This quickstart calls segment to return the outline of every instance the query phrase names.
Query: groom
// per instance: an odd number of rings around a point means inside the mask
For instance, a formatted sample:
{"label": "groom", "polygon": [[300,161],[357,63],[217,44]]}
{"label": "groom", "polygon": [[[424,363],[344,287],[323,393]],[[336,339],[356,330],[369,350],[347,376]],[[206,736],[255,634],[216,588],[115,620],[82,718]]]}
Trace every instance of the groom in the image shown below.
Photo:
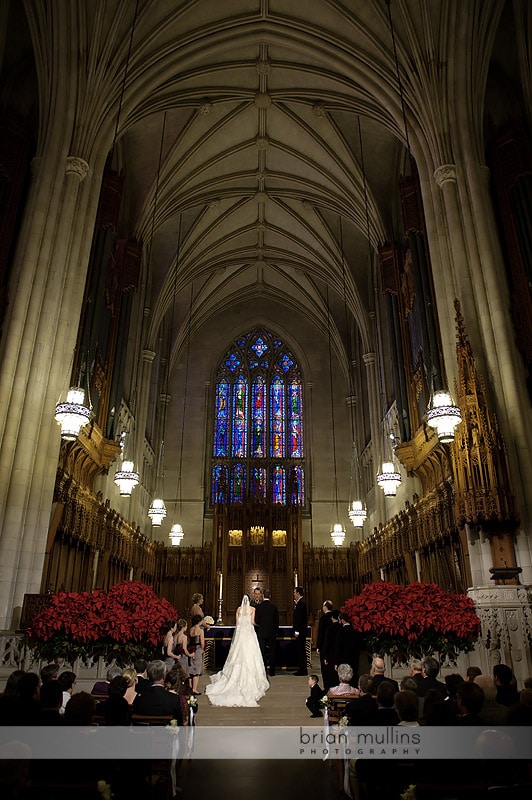
{"label": "groom", "polygon": [[269,668],[269,675],[274,677],[276,666],[275,661],[276,639],[279,628],[279,613],[276,604],[271,601],[271,590],[265,589],[263,593],[263,601],[256,607],[255,616],[255,622],[259,644],[264,663],[265,669]]}

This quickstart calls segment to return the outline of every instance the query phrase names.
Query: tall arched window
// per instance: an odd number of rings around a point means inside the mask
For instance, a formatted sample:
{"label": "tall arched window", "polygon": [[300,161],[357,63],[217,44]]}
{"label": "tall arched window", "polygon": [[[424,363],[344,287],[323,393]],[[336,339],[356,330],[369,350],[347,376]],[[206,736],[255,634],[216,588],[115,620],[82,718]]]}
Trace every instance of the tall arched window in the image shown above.
{"label": "tall arched window", "polygon": [[256,329],[235,340],[225,354],[217,370],[214,416],[213,449],[211,471],[211,503],[242,503],[248,498],[280,504],[305,505],[304,463],[303,396],[300,370],[291,353],[280,339],[264,329]]}

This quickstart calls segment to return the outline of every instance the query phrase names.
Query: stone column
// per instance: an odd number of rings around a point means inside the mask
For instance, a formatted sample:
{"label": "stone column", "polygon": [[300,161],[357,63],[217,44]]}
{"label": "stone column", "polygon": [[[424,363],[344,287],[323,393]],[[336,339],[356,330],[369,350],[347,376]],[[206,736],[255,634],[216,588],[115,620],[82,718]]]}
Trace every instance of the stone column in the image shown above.
{"label": "stone column", "polygon": [[[372,446],[374,479],[380,469],[383,457],[380,411],[380,399],[379,382],[377,372],[377,361],[375,352],[367,352],[362,355],[366,370]],[[375,510],[378,521],[386,522],[386,511],[384,494],[377,485],[375,480]]]}

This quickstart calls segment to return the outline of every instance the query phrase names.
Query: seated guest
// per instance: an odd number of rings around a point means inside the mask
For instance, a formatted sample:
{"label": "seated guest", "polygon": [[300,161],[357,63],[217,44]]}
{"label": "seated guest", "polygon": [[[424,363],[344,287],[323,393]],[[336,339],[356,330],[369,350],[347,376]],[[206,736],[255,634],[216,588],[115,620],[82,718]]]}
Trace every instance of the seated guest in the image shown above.
{"label": "seated guest", "polygon": [[464,678],[458,673],[453,673],[445,676],[445,684],[447,692],[447,697],[445,698],[445,702],[452,706],[457,715],[458,712],[456,697],[456,693],[459,685],[464,682]]}
{"label": "seated guest", "polygon": [[94,712],[96,703],[93,697],[87,692],[82,691],[73,694],[67,705],[63,716],[64,724],[72,726],[90,726],[93,722]]}
{"label": "seated guest", "polygon": [[447,695],[447,690],[445,684],[436,679],[440,669],[440,665],[436,658],[429,656],[422,660],[422,673],[423,677],[419,684],[418,692],[418,696],[424,697],[429,689],[436,689],[441,695],[444,700]]}
{"label": "seated guest", "polygon": [[497,688],[493,680],[490,676],[479,675],[475,678],[474,683],[482,688],[484,695],[484,701],[480,713],[483,724],[494,725],[507,725],[509,707],[497,702]]}
{"label": "seated guest", "polygon": [[453,726],[458,724],[458,717],[457,710],[451,705],[442,699],[440,694],[434,690],[436,700],[427,702],[432,691],[430,689],[424,700],[424,709],[423,716],[421,723],[426,726]]}
{"label": "seated guest", "polygon": [[390,681],[384,680],[380,684],[377,689],[376,697],[377,709],[368,722],[369,725],[380,725],[393,726],[398,724],[399,718],[394,706],[394,696],[397,693],[394,686]]}
{"label": "seated guest", "polygon": [[54,679],[44,683],[40,690],[40,700],[41,710],[38,719],[39,726],[53,726],[62,724],[62,717],[60,710],[63,700],[63,692],[62,687],[58,680]]}
{"label": "seated guest", "polygon": [[328,694],[330,696],[358,694],[358,690],[353,687],[350,682],[353,677],[353,669],[349,664],[343,663],[338,665],[337,671],[339,680],[339,684],[330,688]]}
{"label": "seated guest", "polygon": [[18,699],[16,713],[16,724],[25,725],[37,724],[40,713],[40,680],[38,674],[31,672],[26,672],[19,680],[17,685]]}
{"label": "seated guest", "polygon": [[133,706],[134,713],[147,716],[152,716],[170,715],[177,720],[179,724],[183,723],[181,708],[181,704],[179,698],[165,690],[164,686],[166,671],[165,663],[160,660],[155,660],[150,663],[147,670],[147,675],[150,682],[150,688],[136,697]]}
{"label": "seated guest", "polygon": [[373,678],[373,691],[375,694],[379,686],[385,680],[393,684],[395,691],[399,690],[398,682],[393,679],[385,676],[385,663],[383,657],[375,656],[372,661],[370,672]]}
{"label": "seated guest", "polygon": [[320,702],[324,694],[324,690],[319,686],[319,677],[315,674],[308,675],[308,684],[310,693],[305,702],[306,706],[311,713],[312,718],[322,717],[322,714]]}
{"label": "seated guest", "polygon": [[476,683],[469,683],[465,681],[457,688],[457,703],[459,715],[458,722],[461,725],[474,726],[481,726],[483,723],[480,713],[484,702],[484,693],[480,686]]}
{"label": "seated guest", "polygon": [[366,726],[377,710],[377,703],[373,695],[373,684],[372,677],[368,672],[360,676],[358,681],[359,697],[348,703],[345,709],[345,714],[349,720],[349,724],[353,726]]}
{"label": "seated guest", "polygon": [[417,687],[423,679],[422,670],[422,663],[420,659],[416,658],[411,658],[409,662],[409,675],[416,683]]}
{"label": "seated guest", "polygon": [[108,669],[106,675],[106,681],[96,681],[92,688],[91,694],[103,696],[104,695],[108,695],[109,684],[112,679],[116,677],[121,676],[122,671],[118,666],[113,666]]}
{"label": "seated guest", "polygon": [[398,726],[419,726],[419,699],[415,691],[409,690],[401,690],[394,695],[394,704],[399,720]]}
{"label": "seated guest", "polygon": [[520,692],[520,697],[519,702],[511,706],[508,710],[508,725],[520,725],[532,727],[532,689],[525,689]]}
{"label": "seated guest", "polygon": [[413,691],[417,694],[417,690],[418,684],[413,676],[407,675],[402,678],[399,684],[400,691],[408,690]]}
{"label": "seated guest", "polygon": [[472,665],[468,667],[466,671],[466,682],[475,682],[475,678],[482,674],[480,667]]}
{"label": "seated guest", "polygon": [[524,689],[532,689],[532,677],[527,677],[524,681],[523,685]]}
{"label": "seated guest", "polygon": [[182,667],[176,665],[165,675],[165,687],[166,691],[178,697],[181,705],[181,710],[183,722],[186,726],[189,722],[189,706],[188,702],[189,692],[192,694],[190,687],[187,686],[187,692],[183,691],[186,683],[186,673]]}
{"label": "seated guest", "polygon": [[[444,699],[441,694],[441,693],[434,689],[428,689],[424,698],[420,698],[420,708],[421,710],[420,715],[422,724],[425,724],[426,717],[430,714],[432,706],[441,703],[445,703]],[[455,709],[455,722],[458,714],[457,706]]]}
{"label": "seated guest", "polygon": [[51,680],[56,680],[58,677],[60,671],[60,667],[55,663],[50,663],[41,668],[39,675],[41,684],[44,684]]}
{"label": "seated guest", "polygon": [[147,671],[148,662],[143,659],[139,659],[134,662],[134,668],[137,674],[136,692],[140,694],[151,686],[147,678],[146,669]]}
{"label": "seated guest", "polygon": [[130,707],[124,696],[128,687],[128,680],[121,675],[113,678],[109,683],[107,699],[97,704],[95,711],[95,716],[102,716],[107,726],[122,725],[128,725],[131,718]]}
{"label": "seated guest", "polygon": [[496,664],[493,668],[493,678],[497,688],[497,702],[509,707],[515,703],[519,702],[519,694],[517,690],[515,678],[510,667],[504,664]]}
{"label": "seated guest", "polygon": [[137,685],[138,679],[136,670],[132,667],[128,667],[123,670],[122,675],[128,682],[128,687],[124,696],[126,700],[131,707],[135,698],[139,692],[137,690]]}
{"label": "seated guest", "polygon": [[0,725],[11,725],[16,724],[16,711],[18,704],[19,698],[17,686],[20,679],[26,672],[23,670],[14,670],[8,677],[4,691],[0,696]]}
{"label": "seated guest", "polygon": [[77,678],[76,674],[70,671],[64,671],[58,676],[58,681],[62,688],[63,694],[63,698],[62,705],[60,709],[60,714],[64,714],[65,708],[72,695]]}

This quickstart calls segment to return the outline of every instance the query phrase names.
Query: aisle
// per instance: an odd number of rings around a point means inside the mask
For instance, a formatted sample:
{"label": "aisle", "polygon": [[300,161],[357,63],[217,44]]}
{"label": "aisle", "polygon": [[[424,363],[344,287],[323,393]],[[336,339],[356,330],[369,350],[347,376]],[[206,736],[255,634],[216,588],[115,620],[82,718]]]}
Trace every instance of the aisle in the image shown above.
{"label": "aisle", "polygon": [[[234,800],[270,797],[279,800],[300,796],[308,800],[339,800],[342,794],[334,780],[334,772],[327,763],[320,760],[298,760],[264,759],[258,751],[256,759],[236,760],[189,760],[182,779],[183,790],[178,796],[184,799],[203,797],[215,800]],[[204,694],[199,697],[199,707],[197,715],[197,726],[218,726],[222,727],[239,726],[311,726],[321,730],[323,723],[321,719],[311,719],[304,702],[309,692],[307,678],[280,671],[270,681],[270,689],[261,700],[259,708],[225,708],[212,706]],[[203,692],[209,681],[209,675],[201,677],[199,689]],[[313,671],[319,672],[314,663]]]}

